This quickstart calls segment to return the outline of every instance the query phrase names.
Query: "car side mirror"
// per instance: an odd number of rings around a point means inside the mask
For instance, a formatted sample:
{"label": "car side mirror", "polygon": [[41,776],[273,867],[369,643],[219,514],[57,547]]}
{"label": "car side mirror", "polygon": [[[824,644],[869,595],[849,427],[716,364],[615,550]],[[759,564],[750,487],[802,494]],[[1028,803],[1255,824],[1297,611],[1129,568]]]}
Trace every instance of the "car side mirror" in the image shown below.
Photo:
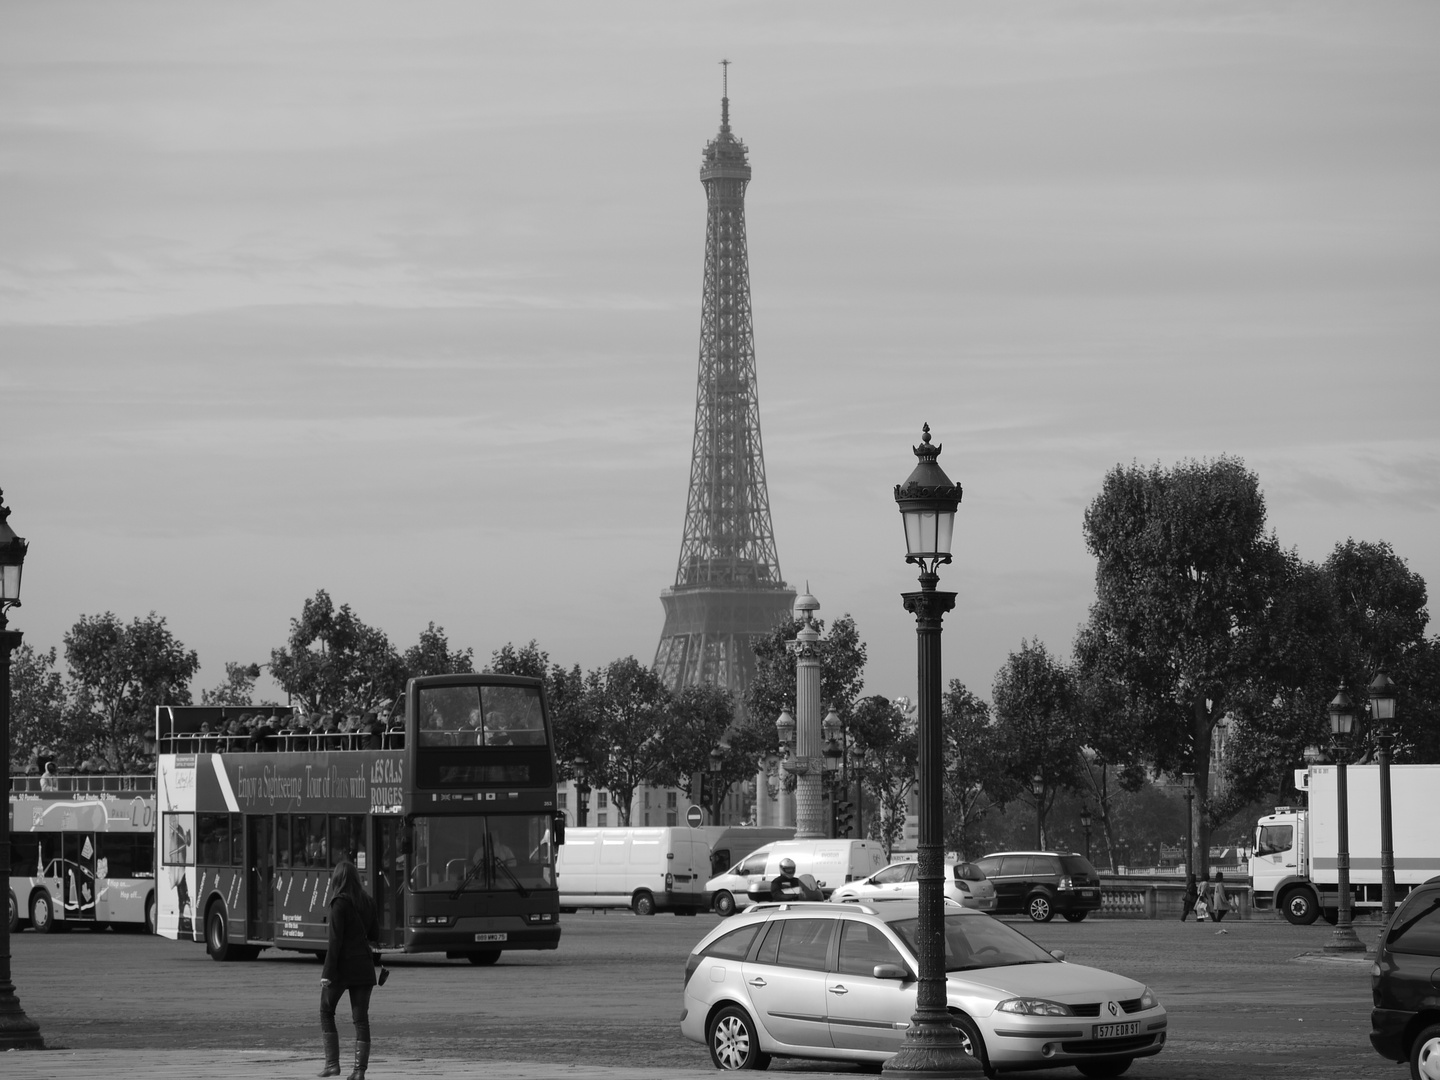
{"label": "car side mirror", "polygon": [[902,965],[891,963],[882,963],[874,966],[872,974],[875,979],[897,980],[903,981],[909,978],[909,971]]}
{"label": "car side mirror", "polygon": [[1051,950],[1050,953],[1056,960],[1064,962],[1066,956],[1065,952],[1062,950]]}

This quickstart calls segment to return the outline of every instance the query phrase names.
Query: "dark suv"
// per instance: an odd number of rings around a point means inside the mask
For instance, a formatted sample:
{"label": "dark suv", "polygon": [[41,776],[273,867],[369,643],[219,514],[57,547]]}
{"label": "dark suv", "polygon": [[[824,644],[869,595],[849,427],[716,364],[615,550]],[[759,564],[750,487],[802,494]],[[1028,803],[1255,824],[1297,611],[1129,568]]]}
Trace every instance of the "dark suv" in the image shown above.
{"label": "dark suv", "polygon": [[993,853],[975,861],[976,865],[995,886],[997,902],[992,914],[1026,914],[1035,922],[1049,922],[1058,911],[1070,922],[1081,922],[1089,912],[1101,908],[1100,878],[1087,858],[1075,853],[1023,851]]}
{"label": "dark suv", "polygon": [[1372,967],[1373,1001],[1371,1043],[1380,1055],[1394,1061],[1409,1062],[1412,1078],[1440,1078],[1440,984],[1435,973],[1440,970],[1440,877],[1434,877],[1412,891],[1388,923],[1380,942],[1378,956]]}

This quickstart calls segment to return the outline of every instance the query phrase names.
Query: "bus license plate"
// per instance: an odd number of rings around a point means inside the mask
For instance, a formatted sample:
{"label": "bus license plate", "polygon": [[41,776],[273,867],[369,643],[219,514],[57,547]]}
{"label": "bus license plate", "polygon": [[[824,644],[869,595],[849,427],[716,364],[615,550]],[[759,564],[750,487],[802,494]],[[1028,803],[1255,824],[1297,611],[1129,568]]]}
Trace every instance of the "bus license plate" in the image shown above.
{"label": "bus license plate", "polygon": [[1098,1039],[1105,1039],[1137,1035],[1139,1031],[1139,1022],[1134,1022],[1100,1025],[1095,1026],[1093,1038]]}
{"label": "bus license plate", "polygon": [[474,936],[474,941],[479,942],[504,942],[508,940],[508,934],[503,931],[498,933],[476,933]]}

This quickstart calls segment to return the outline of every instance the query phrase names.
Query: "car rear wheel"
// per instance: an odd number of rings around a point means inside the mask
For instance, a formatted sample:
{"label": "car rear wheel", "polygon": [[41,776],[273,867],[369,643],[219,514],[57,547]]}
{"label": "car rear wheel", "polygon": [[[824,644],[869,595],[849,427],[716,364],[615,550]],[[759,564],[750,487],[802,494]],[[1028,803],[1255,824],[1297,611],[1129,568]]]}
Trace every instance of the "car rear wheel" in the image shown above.
{"label": "car rear wheel", "polygon": [[467,959],[472,965],[481,966],[490,966],[496,964],[501,954],[501,950],[484,950],[486,951],[472,952],[467,955]]}
{"label": "car rear wheel", "polygon": [[720,1009],[710,1022],[707,1034],[707,1043],[713,1063],[717,1068],[726,1071],[767,1069],[770,1063],[770,1055],[761,1052],[756,1027],[747,1013],[739,1007],[731,1005]]}
{"label": "car rear wheel", "polygon": [[959,1013],[951,1013],[952,1024],[961,1032],[963,1050],[980,1063],[987,1076],[992,1072],[983,1037],[974,1021],[966,1015]]}
{"label": "car rear wheel", "polygon": [[1082,910],[1080,911],[1071,911],[1063,913],[1065,920],[1072,923],[1078,923],[1084,921],[1089,911]]}
{"label": "car rear wheel", "polygon": [[1440,1080],[1440,1024],[1433,1024],[1420,1031],[1412,1044],[1410,1055],[1410,1068],[1412,1080]]}
{"label": "car rear wheel", "polygon": [[1078,1070],[1086,1077],[1095,1078],[1106,1078],[1117,1077],[1125,1073],[1133,1063],[1133,1059],[1112,1059],[1104,1061],[1084,1062],[1077,1065]]}
{"label": "car rear wheel", "polygon": [[47,892],[41,890],[31,899],[30,914],[32,927],[38,934],[48,934],[56,931],[53,902]]}
{"label": "car rear wheel", "polygon": [[1054,910],[1049,898],[1042,894],[1036,894],[1027,900],[1026,912],[1032,921],[1043,923],[1051,921],[1054,915]]}
{"label": "car rear wheel", "polygon": [[713,907],[716,914],[723,918],[728,917],[734,914],[736,906],[733,894],[726,890],[722,890],[715,895]]}
{"label": "car rear wheel", "polygon": [[641,892],[634,897],[633,906],[635,914],[642,916],[653,916],[657,910],[653,895],[647,892]]}
{"label": "car rear wheel", "polygon": [[1280,901],[1280,906],[1287,921],[1294,925],[1312,925],[1320,913],[1314,897],[1307,888],[1295,888],[1283,894]]}

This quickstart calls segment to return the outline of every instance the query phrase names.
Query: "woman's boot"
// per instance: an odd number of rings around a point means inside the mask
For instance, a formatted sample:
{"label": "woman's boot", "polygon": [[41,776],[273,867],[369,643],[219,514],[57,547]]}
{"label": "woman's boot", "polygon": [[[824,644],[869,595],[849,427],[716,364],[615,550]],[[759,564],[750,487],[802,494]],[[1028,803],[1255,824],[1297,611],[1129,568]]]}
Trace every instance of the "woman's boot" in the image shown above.
{"label": "woman's boot", "polygon": [[347,1080],[365,1080],[366,1071],[370,1052],[370,1042],[357,1040],[355,1044],[355,1066]]}
{"label": "woman's boot", "polygon": [[339,1061],[339,1036],[338,1032],[322,1032],[325,1058],[325,1067],[318,1077],[330,1077],[339,1076],[341,1072]]}

